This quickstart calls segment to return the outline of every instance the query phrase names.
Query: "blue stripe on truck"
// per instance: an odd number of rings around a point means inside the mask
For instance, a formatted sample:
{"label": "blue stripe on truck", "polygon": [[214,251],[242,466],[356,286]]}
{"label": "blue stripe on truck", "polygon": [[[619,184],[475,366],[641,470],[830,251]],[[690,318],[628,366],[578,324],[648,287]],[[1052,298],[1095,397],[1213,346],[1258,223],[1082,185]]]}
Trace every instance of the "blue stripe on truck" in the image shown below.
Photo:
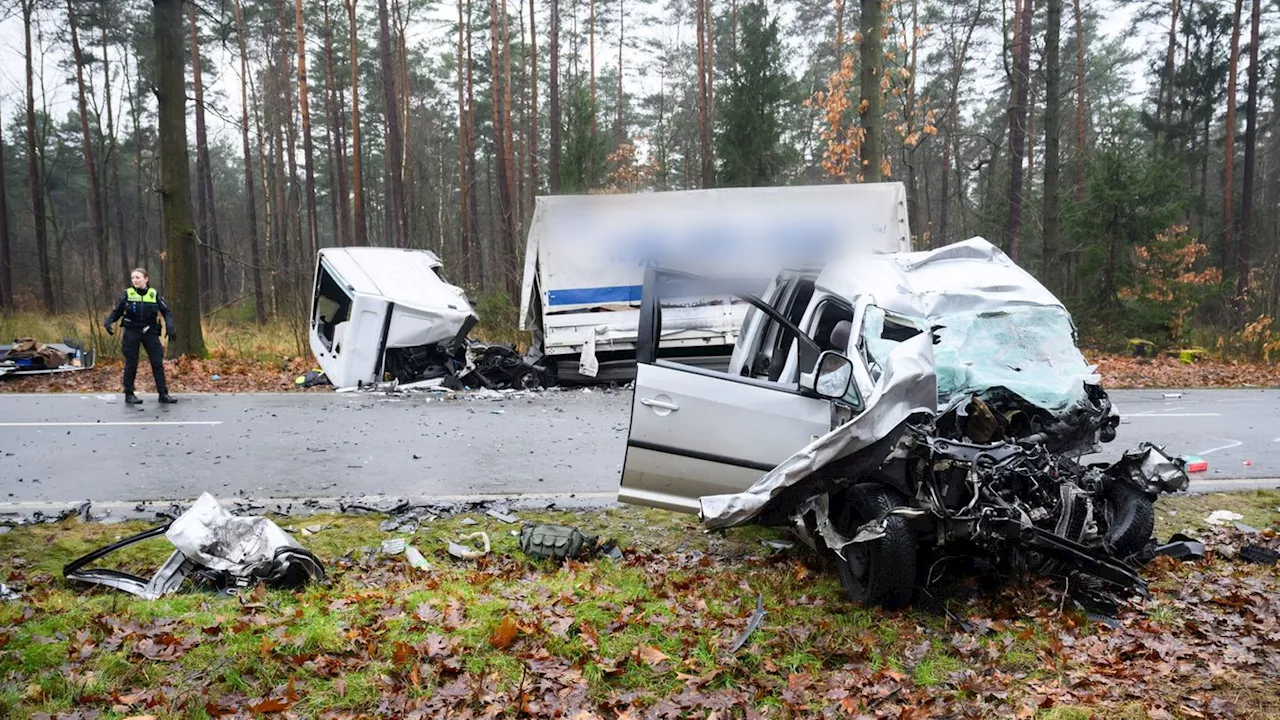
{"label": "blue stripe on truck", "polygon": [[583,288],[552,290],[548,292],[548,302],[549,306],[608,303],[639,302],[642,297],[642,285]]}

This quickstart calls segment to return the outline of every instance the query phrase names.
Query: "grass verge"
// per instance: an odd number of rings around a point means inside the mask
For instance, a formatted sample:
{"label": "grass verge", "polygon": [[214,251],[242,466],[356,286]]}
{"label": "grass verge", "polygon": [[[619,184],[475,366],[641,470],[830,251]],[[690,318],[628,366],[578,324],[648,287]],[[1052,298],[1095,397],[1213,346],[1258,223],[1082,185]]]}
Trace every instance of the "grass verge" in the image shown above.
{"label": "grass verge", "polygon": [[[524,558],[508,525],[478,513],[470,527],[458,516],[428,522],[408,538],[434,566],[423,572],[373,549],[393,534],[379,531],[380,516],[277,518],[281,526],[319,531],[299,539],[327,563],[328,581],[299,592],[257,591],[235,598],[190,588],[152,603],[113,590],[69,585],[59,574],[65,561],[144,527],[137,523],[22,526],[0,536],[0,575],[21,597],[0,603],[0,717],[126,717],[191,718],[272,716],[283,711],[299,717],[640,717],[814,716],[1136,718],[1225,716],[1272,717],[1280,708],[1279,576],[1276,569],[1244,564],[1215,553],[1202,563],[1155,562],[1144,570],[1153,592],[1124,606],[1113,625],[1094,621],[1063,598],[1061,582],[1044,578],[990,584],[986,578],[958,576],[937,593],[947,609],[884,612],[847,603],[831,569],[800,546],[777,552],[760,541],[780,537],[772,530],[749,528],[722,535],[701,533],[692,517],[627,507],[591,513],[522,513],[524,519],[563,522],[619,541],[626,551],[622,562],[599,558],[556,565]],[[1235,508],[1260,527],[1277,528],[1280,492],[1257,492],[1219,498],[1173,498],[1160,502],[1161,515],[1186,523],[1212,509]],[[163,538],[119,552],[110,565],[150,575],[172,549]],[[476,562],[456,562],[443,551],[448,541],[480,528],[491,534],[494,553]],[[738,653],[729,652],[760,595],[766,619]]]}

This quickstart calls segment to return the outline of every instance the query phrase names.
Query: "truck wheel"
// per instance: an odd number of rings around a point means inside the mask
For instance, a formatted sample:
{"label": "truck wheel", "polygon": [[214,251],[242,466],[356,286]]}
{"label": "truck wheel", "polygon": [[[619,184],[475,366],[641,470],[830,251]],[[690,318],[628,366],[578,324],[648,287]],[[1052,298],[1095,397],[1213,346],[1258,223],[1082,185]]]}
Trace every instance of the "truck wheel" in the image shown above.
{"label": "truck wheel", "polygon": [[1154,531],[1154,508],[1151,499],[1129,483],[1121,481],[1113,484],[1103,499],[1105,506],[1105,516],[1108,528],[1105,540],[1113,549],[1118,558],[1126,558],[1142,550]]}
{"label": "truck wheel", "polygon": [[[877,539],[847,546],[844,559],[836,557],[837,571],[842,585],[850,599],[861,604],[897,608],[909,605],[914,594],[916,579],[917,542],[915,534],[901,517],[891,516],[885,519],[885,535]],[[863,524],[881,516],[894,508],[904,504],[898,494],[880,485],[864,484],[853,486],[844,496],[847,508],[841,530],[850,533]]]}

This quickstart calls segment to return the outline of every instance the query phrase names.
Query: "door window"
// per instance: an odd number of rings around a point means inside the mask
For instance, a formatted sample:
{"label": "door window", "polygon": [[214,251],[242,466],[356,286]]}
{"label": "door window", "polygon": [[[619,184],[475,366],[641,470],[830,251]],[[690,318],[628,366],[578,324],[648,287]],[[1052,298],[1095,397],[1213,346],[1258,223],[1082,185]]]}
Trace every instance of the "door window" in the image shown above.
{"label": "door window", "polygon": [[352,298],[343,287],[333,272],[322,262],[319,267],[318,277],[313,309],[313,316],[318,334],[326,349],[332,350],[336,326],[350,319]]}

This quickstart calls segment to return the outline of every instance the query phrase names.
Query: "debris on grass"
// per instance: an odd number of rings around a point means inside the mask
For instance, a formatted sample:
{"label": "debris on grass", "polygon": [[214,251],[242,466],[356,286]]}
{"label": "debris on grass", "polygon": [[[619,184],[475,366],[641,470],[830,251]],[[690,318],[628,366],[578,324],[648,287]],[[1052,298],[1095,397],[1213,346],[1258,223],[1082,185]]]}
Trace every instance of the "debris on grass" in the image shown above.
{"label": "debris on grass", "polygon": [[448,544],[448,553],[454,557],[463,560],[473,560],[488,554],[491,550],[490,540],[488,534],[482,530],[459,538],[464,542],[478,540],[482,543],[482,548],[476,548],[474,544],[470,546],[451,541]]}

